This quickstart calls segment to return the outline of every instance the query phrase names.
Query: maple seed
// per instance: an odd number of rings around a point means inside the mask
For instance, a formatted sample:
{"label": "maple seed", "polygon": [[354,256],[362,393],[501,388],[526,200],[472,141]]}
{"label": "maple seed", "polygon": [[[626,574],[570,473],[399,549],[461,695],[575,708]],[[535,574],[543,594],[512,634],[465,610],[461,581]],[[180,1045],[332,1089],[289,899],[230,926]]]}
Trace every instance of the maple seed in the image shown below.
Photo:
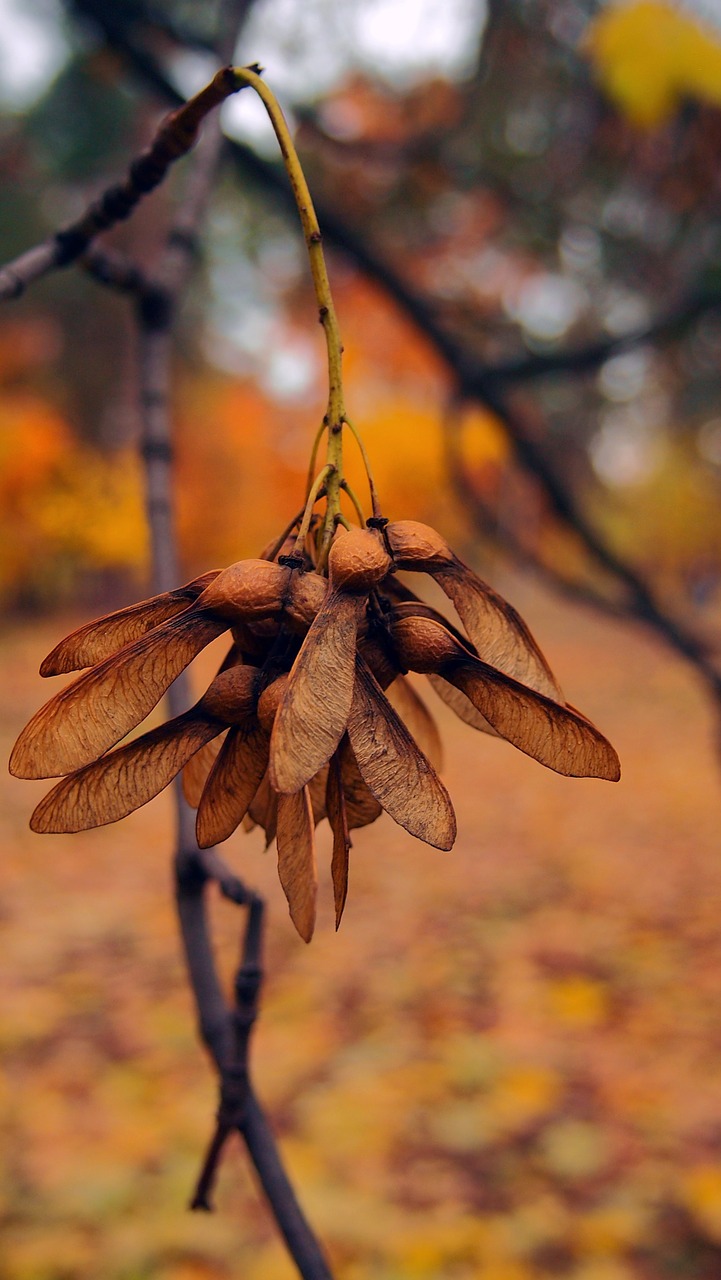
{"label": "maple seed", "polygon": [[138,639],[148,631],[188,608],[214,579],[219,571],[211,571],[178,589],[158,595],[85,624],[60,642],[42,662],[39,673],[44,677],[67,673],[93,666],[110,657],[126,644]]}
{"label": "maple seed", "polygon": [[118,742],[147,716],[176,677],[204,647],[226,629],[224,623],[186,611],[119,650],[117,654],[92,668],[62,690],[39,710],[20,735],[10,758],[10,773],[23,778],[52,777],[68,773],[91,762]]}
{"label": "maple seed", "polygon": [[515,609],[459,559],[440,535],[430,527],[414,521],[401,521],[388,524],[386,534],[397,568],[430,573],[454,605],[472,642],[483,660],[530,687],[558,701],[563,701],[562,692],[545,658],[526,624]]}
{"label": "maple seed", "polygon": [[196,833],[199,846],[203,848],[222,842],[233,833],[246,816],[266,771],[269,747],[269,736],[255,716],[247,716],[245,721],[231,728],[207,778],[199,803],[196,824]]}
{"label": "maple seed", "polygon": [[355,691],[348,726],[349,739],[361,774],[368,787],[389,814],[413,835],[438,848],[449,850],[455,841],[456,823],[450,799],[434,768],[420,750],[388,701],[362,658],[358,658]]}
{"label": "maple seed", "polygon": [[392,562],[385,548],[377,536],[368,530],[357,529],[346,531],[339,529],[330,551],[328,560],[329,578],[332,587],[351,593],[365,594],[373,587],[379,584],[390,570]]}
{"label": "maple seed", "polygon": [[275,791],[286,794],[296,793],[328,761],[338,745],[346,726],[352,701],[357,630],[363,600],[331,588],[306,637],[289,675],[288,682],[277,713],[271,741],[270,778]]}
{"label": "maple seed", "polygon": [[[402,521],[384,527],[337,529],[328,551],[327,578],[314,571],[312,527],[298,557],[291,537],[284,563],[263,558],[243,561],[85,625],[57,645],[42,665],[43,674],[69,671],[87,663],[91,667],[46,704],[21,733],[10,760],[11,772],[31,778],[67,774],[37,806],[30,824],[39,832],[73,832],[113,822],[146,803],[182,770],[185,795],[197,809],[196,834],[201,848],[225,840],[239,827],[262,826],[268,844],[276,838],[279,875],[296,929],[307,942],[314,929],[317,881],[313,830],[326,817],[334,835],[331,865],[337,928],[347,899],[351,830],[373,823],[384,810],[414,836],[441,849],[451,849],[457,830],[449,794],[438,776],[442,750],[434,720],[405,673],[425,674],[438,694],[469,726],[505,740],[557,773],[616,780],[620,772],[616,752],[593,724],[567,703],[534,638],[516,611],[459,559],[437,531],[416,522]],[[192,710],[110,752],[152,709],[174,679],[208,643],[229,630],[233,641],[216,677]],[[456,608],[465,631],[460,631],[395,577],[396,568],[432,574]]]}
{"label": "maple seed", "polygon": [[291,918],[298,932],[305,942],[310,942],[315,926],[317,879],[312,811],[308,789],[304,788],[294,795],[282,795],[278,797],[277,827],[278,870],[280,881],[288,901]]}
{"label": "maple seed", "polygon": [[116,821],[145,804],[169,784],[194,753],[229,724],[246,716],[253,706],[254,676],[249,668],[238,668],[217,676],[204,697],[189,711],[62,780],[38,805],[31,820],[31,829],[41,832],[77,832]]}
{"label": "maple seed", "polygon": [[553,770],[568,776],[595,777],[615,782],[621,776],[618,758],[611,745],[587,719],[565,704],[559,704],[476,658],[444,628],[434,621],[426,618],[403,618],[393,623],[392,632],[400,654],[410,669],[440,675],[458,688],[502,736],[522,751]]}

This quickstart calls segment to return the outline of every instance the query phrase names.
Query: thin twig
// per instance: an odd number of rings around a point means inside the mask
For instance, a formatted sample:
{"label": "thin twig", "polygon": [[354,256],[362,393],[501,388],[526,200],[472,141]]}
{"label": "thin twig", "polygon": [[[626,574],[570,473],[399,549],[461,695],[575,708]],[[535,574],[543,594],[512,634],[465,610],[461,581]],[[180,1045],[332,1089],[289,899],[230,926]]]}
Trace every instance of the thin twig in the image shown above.
{"label": "thin twig", "polygon": [[195,143],[200,125],[207,115],[241,87],[228,68],[222,68],[204,89],[166,116],[148,148],[132,161],[124,181],[105,190],[100,197],[92,202],[80,217],[41,244],[24,253],[0,269],[0,300],[14,299],[20,296],[31,283],[52,271],[69,265],[83,255],[96,236],[129,217],[141,200],[163,182],[171,165],[187,153]]}
{"label": "thin twig", "polygon": [[[200,851],[195,838],[193,814],[176,784],[178,843],[175,859],[177,908],[183,944],[202,1037],[220,1073],[220,1102],[218,1122],[192,1206],[207,1209],[217,1166],[230,1130],[236,1127],[242,1135],[281,1233],[304,1280],[332,1280],[331,1273],[285,1173],[267,1119],[250,1089],[248,1070],[248,1041],[256,1014],[261,975],[259,959],[263,904],[226,866],[216,851]],[[223,138],[216,112],[204,132],[184,198],[153,277],[143,281],[136,302],[143,457],[145,466],[147,508],[153,552],[153,591],[169,590],[180,579],[174,523],[170,402],[170,371],[174,322],[194,261],[200,228],[217,170]],[[249,907],[243,956],[236,982],[236,1007],[230,1010],[221,989],[211,943],[205,893],[208,878],[216,879],[226,897]],[[187,679],[177,679],[168,694],[171,715],[178,715],[189,703]]]}

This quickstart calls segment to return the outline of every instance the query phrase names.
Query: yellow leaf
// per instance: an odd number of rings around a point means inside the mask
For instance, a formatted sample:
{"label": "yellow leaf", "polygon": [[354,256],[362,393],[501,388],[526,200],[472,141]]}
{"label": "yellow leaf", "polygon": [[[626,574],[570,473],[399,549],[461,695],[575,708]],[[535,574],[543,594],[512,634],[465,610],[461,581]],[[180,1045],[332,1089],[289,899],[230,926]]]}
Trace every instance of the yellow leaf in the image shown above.
{"label": "yellow leaf", "polygon": [[630,3],[615,4],[604,9],[591,25],[587,47],[602,87],[632,123],[642,128],[653,128],[668,119],[686,97],[721,105],[721,35],[688,13],[663,0],[634,0]]}
{"label": "yellow leaf", "polygon": [[711,1163],[699,1164],[685,1173],[682,1183],[682,1197],[687,1207],[708,1234],[716,1241],[721,1241],[721,1166]]}
{"label": "yellow leaf", "polygon": [[589,1029],[597,1026],[605,1020],[608,1012],[608,993],[603,984],[596,980],[576,974],[549,982],[547,990],[552,1013],[561,1022],[578,1029]]}

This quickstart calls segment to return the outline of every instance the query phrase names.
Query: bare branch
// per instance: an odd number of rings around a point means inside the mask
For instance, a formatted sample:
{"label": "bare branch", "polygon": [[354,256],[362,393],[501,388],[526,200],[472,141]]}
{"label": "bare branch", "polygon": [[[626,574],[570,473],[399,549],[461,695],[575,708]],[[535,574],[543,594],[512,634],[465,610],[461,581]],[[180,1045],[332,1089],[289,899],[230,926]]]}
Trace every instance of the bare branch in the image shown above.
{"label": "bare branch", "polygon": [[[220,1101],[217,1125],[191,1207],[209,1210],[209,1196],[225,1143],[231,1129],[237,1129],[245,1141],[281,1233],[304,1280],[332,1280],[331,1273],[285,1173],[267,1120],[250,1087],[248,1057],[250,1032],[256,1016],[261,977],[260,954],[263,902],[230,871],[215,850],[200,851],[195,838],[194,815],[176,784],[178,843],[175,858],[177,910],[188,971],[195,999],[200,1033],[219,1071]],[[223,141],[217,112],[209,122],[198,149],[185,194],[154,275],[141,279],[116,258],[101,265],[108,283],[135,293],[138,340],[142,454],[145,468],[147,515],[151,532],[153,591],[170,590],[180,578],[174,519],[172,423],[170,413],[170,374],[174,323],[194,262],[199,233],[215,179]],[[226,897],[248,909],[242,961],[235,981],[235,1009],[229,1009],[219,983],[208,923],[205,889],[209,879],[215,879]],[[171,687],[168,697],[171,715],[181,714],[189,702],[187,681],[182,677]],[[93,265],[96,273],[101,266],[96,257]],[[244,0],[242,17],[250,6]]]}
{"label": "bare branch", "polygon": [[219,71],[207,87],[166,116],[149,147],[131,162],[125,181],[109,188],[93,201],[80,217],[45,242],[27,251],[0,269],[0,300],[18,299],[31,283],[52,271],[71,264],[84,254],[96,236],[129,217],[139,202],[163,181],[171,165],[187,153],[195,143],[200,125],[206,116],[240,88],[229,67]]}

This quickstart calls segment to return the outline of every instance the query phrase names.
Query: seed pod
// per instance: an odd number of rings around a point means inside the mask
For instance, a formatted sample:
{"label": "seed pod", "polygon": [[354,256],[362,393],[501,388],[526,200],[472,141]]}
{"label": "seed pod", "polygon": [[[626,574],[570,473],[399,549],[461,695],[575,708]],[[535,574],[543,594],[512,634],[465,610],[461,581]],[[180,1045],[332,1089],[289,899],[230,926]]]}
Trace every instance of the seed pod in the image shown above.
{"label": "seed pod", "polygon": [[113,746],[146,717],[178,675],[207,644],[226,630],[225,622],[205,616],[193,607],[124,647],[116,654],[85,673],[61,691],[39,710],[20,735],[10,758],[10,772],[15,776],[27,778],[52,777],[71,772],[89,763]]}
{"label": "seed pod", "polygon": [[283,674],[266,687],[262,692],[258,700],[257,712],[259,721],[267,734],[271,734],[277,710],[288,683],[288,674]]}
{"label": "seed pod", "polygon": [[196,831],[199,847],[205,848],[221,842],[229,837],[245,817],[266,771],[269,747],[269,736],[259,723],[255,715],[251,714],[241,723],[231,728],[208,777],[198,808]]}
{"label": "seed pod", "polygon": [[212,571],[175,590],[158,595],[85,624],[62,640],[43,661],[39,673],[44,677],[67,673],[92,666],[110,657],[125,645],[139,638],[155,627],[187,609],[218,575],[218,571]]}
{"label": "seed pod", "polygon": [[278,800],[277,829],[278,869],[280,881],[287,898],[291,918],[301,938],[306,942],[310,942],[314,930],[316,909],[317,879],[312,811],[308,790],[304,788],[294,795],[279,795]]}
{"label": "seed pod", "polygon": [[375,627],[370,635],[366,635],[361,641],[360,634],[363,628],[359,628],[359,636],[358,651],[363,657],[381,688],[386,691],[393,682],[401,673],[397,656],[393,651],[393,646],[388,643],[388,637],[383,637]]}
{"label": "seed pod", "polygon": [[31,819],[31,829],[43,833],[76,832],[101,826],[119,820],[149,801],[168,785],[194,753],[222,730],[222,724],[207,714],[199,703],[191,710],[63,779],[38,805]]}
{"label": "seed pod", "polygon": [[398,568],[433,573],[438,569],[453,563],[454,555],[443,537],[431,527],[419,522],[408,520],[390,522],[386,527],[385,534],[393,555],[394,561]]}
{"label": "seed pod", "polygon": [[391,625],[391,632],[401,660],[407,669],[425,674],[438,672],[446,663],[455,661],[462,657],[472,657],[470,653],[446,628],[430,618],[416,615],[398,617],[394,615]]}
{"label": "seed pod", "polygon": [[297,572],[293,573],[285,606],[285,616],[292,629],[304,634],[310,626],[323,604],[326,597],[328,586],[327,580],[314,572]]}
{"label": "seed pod", "polygon": [[256,668],[247,666],[235,666],[229,669],[221,671],[213,680],[198,704],[206,714],[220,720],[224,726],[241,723],[255,710],[257,698],[257,688],[258,672]]}
{"label": "seed pod", "polygon": [[365,594],[380,582],[389,572],[392,562],[383,544],[374,533],[366,529],[353,529],[343,532],[339,529],[331,547],[328,559],[329,578],[333,588],[354,594]]}
{"label": "seed pod", "polygon": [[353,703],[348,723],[348,734],[359,769],[368,786],[387,812],[413,835],[436,847],[446,850],[452,848],[456,833],[455,815],[447,792],[430,763],[420,750],[388,701],[362,659],[358,657]]}
{"label": "seed pod", "polygon": [[288,588],[291,570],[276,563],[257,559],[248,559],[236,563],[221,571],[217,577],[203,593],[198,602],[199,607],[229,621],[251,623],[274,617],[281,611]]}
{"label": "seed pod", "polygon": [[620,776],[620,767],[616,753],[611,745],[593,724],[569,706],[557,703],[469,654],[449,633],[432,620],[406,619],[398,621],[392,628],[399,650],[412,669],[436,673],[457,687],[502,737],[543,765],[566,776],[595,777],[615,782]]}
{"label": "seed pod", "polygon": [[526,624],[516,610],[456,556],[439,533],[428,526],[410,521],[401,521],[387,525],[386,535],[398,568],[431,573],[456,608],[466,630],[481,659],[533,689],[557,701],[564,702],[562,692],[544,656]]}
{"label": "seed pod", "polygon": [[269,771],[272,786],[278,792],[288,794],[299,791],[328,761],[335,750],[345,729],[352,699],[357,628],[363,600],[332,588],[314,620],[291,670],[287,686],[278,710],[272,735]]}

